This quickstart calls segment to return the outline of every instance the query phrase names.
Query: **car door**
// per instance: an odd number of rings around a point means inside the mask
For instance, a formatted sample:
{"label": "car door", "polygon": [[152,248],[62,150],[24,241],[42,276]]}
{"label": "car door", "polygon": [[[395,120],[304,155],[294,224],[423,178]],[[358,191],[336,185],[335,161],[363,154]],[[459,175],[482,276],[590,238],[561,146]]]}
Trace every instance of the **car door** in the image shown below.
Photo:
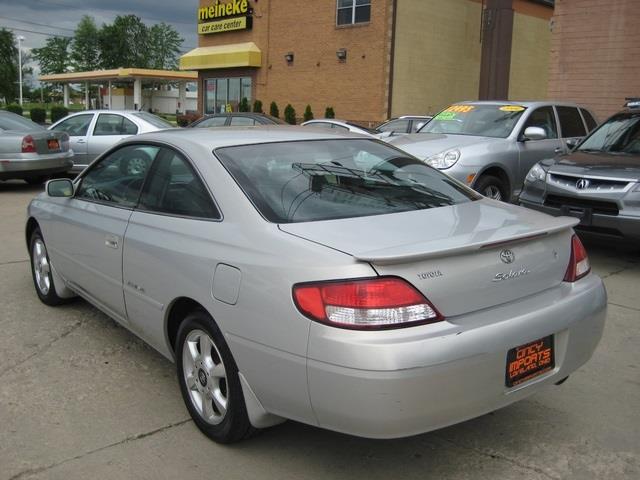
{"label": "car door", "polygon": [[[124,295],[131,328],[147,342],[161,351],[165,351],[164,320],[167,303],[178,290],[191,292],[202,290],[198,284],[204,278],[211,279],[217,262],[215,258],[221,252],[212,246],[220,235],[221,217],[206,186],[188,160],[181,154],[171,149],[163,147],[149,171],[138,207],[131,216],[124,241],[123,273]],[[204,303],[208,299],[196,299]]]}
{"label": "car door", "polygon": [[93,123],[95,114],[91,113],[79,114],[71,116],[63,120],[50,129],[56,131],[66,132],[69,136],[70,149],[72,149],[74,153],[73,161],[75,166],[83,167],[89,164],[87,147],[88,145],[88,134]]}
{"label": "car door", "polygon": [[112,152],[90,167],[76,183],[74,196],[67,200],[57,212],[57,221],[52,222],[54,239],[51,243],[59,269],[76,290],[120,322],[126,323],[122,278],[122,251],[124,235],[133,209],[137,203],[148,168],[130,169],[129,164],[134,161],[137,165],[150,165],[158,149],[139,145],[127,145]]}
{"label": "car door", "polygon": [[138,133],[138,126],[123,115],[112,113],[99,113],[93,128],[92,133],[88,140],[88,146],[87,157],[90,163],[98,156],[121,140],[130,136]]}
{"label": "car door", "polygon": [[570,151],[566,141],[572,140],[575,145],[586,135],[586,128],[577,107],[565,106],[556,106],[560,127],[560,130],[562,142],[561,148],[563,153]]}
{"label": "car door", "polygon": [[[561,148],[561,141],[559,138],[556,117],[552,106],[544,106],[536,109],[531,112],[521,128],[518,138],[519,159],[518,172],[518,178],[516,179],[515,194],[519,193],[526,175],[534,164],[546,158],[552,158],[557,154],[556,150]],[[536,140],[524,139],[524,133],[527,127],[538,127],[543,129],[546,135],[546,139]]]}

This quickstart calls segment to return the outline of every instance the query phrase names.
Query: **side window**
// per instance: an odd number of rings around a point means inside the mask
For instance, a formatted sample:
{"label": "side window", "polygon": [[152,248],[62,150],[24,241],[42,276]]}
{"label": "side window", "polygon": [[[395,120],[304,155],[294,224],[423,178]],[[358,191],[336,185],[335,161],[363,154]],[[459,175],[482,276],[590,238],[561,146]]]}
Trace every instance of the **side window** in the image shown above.
{"label": "side window", "polygon": [[557,109],[559,119],[563,138],[580,137],[585,136],[586,134],[585,128],[577,108],[573,107],[559,106],[555,108]]}
{"label": "side window", "polygon": [[150,177],[143,190],[140,202],[140,208],[149,211],[174,215],[212,219],[218,219],[220,216],[206,188],[187,161],[177,152],[163,148],[150,173]]}
{"label": "side window", "polygon": [[51,130],[66,132],[70,136],[86,136],[90,124],[93,118],[93,114],[80,114],[82,115],[77,115],[64,120]]}
{"label": "side window", "polygon": [[341,125],[333,124],[332,123],[332,128],[335,129],[343,131],[349,131],[349,128]]}
{"label": "side window", "polygon": [[524,126],[522,132],[528,127],[539,127],[543,129],[547,135],[547,139],[554,139],[558,138],[557,126],[552,106],[548,106],[546,107],[542,107],[537,109],[532,112]]}
{"label": "side window", "polygon": [[597,123],[589,111],[586,110],[581,108],[580,111],[581,112],[587,126],[589,132],[596,128],[597,124]]}
{"label": "side window", "polygon": [[233,116],[230,125],[233,126],[253,126],[256,124],[255,120],[249,117],[237,116]]}
{"label": "side window", "polygon": [[140,192],[147,172],[158,152],[159,147],[147,145],[128,145],[113,152],[91,167],[87,174],[83,177],[76,193],[75,198],[112,204],[116,206],[131,208],[137,204]]}
{"label": "side window", "polygon": [[407,132],[410,120],[406,119],[400,119],[398,120],[394,120],[387,123],[379,128],[379,131],[384,132],[400,132],[402,133]]}
{"label": "side window", "polygon": [[93,133],[94,136],[117,135],[132,135],[137,133],[137,126],[132,122],[121,115],[113,114],[99,114]]}
{"label": "side window", "polygon": [[227,118],[224,116],[222,117],[212,117],[204,120],[195,126],[199,128],[216,127],[224,126],[226,122]]}
{"label": "side window", "polygon": [[317,128],[326,128],[328,129],[333,127],[333,124],[326,122],[313,122],[306,126]]}

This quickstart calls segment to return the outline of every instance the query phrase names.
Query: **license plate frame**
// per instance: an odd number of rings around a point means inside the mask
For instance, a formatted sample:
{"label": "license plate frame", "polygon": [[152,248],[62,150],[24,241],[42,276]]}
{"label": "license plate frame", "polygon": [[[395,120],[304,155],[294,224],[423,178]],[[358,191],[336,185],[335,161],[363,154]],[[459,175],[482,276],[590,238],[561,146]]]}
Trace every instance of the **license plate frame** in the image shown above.
{"label": "license plate frame", "polygon": [[506,387],[511,388],[522,384],[554,369],[555,367],[555,355],[554,336],[550,335],[518,346],[508,350],[506,358],[505,381]]}
{"label": "license plate frame", "polygon": [[47,145],[49,150],[60,150],[60,143],[58,139],[48,139],[47,141]]}

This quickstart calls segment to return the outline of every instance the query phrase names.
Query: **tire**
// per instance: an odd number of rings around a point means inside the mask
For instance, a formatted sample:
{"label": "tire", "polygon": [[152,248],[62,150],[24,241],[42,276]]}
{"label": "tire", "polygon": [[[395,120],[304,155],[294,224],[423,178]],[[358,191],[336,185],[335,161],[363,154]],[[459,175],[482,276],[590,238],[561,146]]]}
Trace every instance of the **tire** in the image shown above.
{"label": "tire", "polygon": [[56,306],[68,303],[72,300],[59,297],[56,292],[53,278],[51,270],[51,264],[43,237],[39,228],[36,228],[32,233],[29,244],[30,262],[33,281],[36,292],[40,300],[45,304],[49,306]]}
{"label": "tire", "polygon": [[136,154],[130,157],[125,160],[121,160],[120,165],[120,170],[123,175],[136,176],[142,176],[146,171],[151,163],[151,159],[146,153],[142,152],[136,152]]}
{"label": "tire", "polygon": [[30,177],[25,179],[26,182],[30,185],[40,185],[45,182],[48,178],[49,177],[43,176],[39,176],[35,177]]}
{"label": "tire", "polygon": [[510,196],[507,186],[499,179],[491,175],[482,175],[474,187],[475,190],[486,197],[505,202],[509,202]]}
{"label": "tire", "polygon": [[196,426],[207,436],[216,442],[225,444],[237,442],[250,436],[255,430],[249,422],[237,366],[219,328],[206,312],[199,310],[188,314],[182,322],[178,331],[176,343],[176,354],[177,374],[184,402]]}

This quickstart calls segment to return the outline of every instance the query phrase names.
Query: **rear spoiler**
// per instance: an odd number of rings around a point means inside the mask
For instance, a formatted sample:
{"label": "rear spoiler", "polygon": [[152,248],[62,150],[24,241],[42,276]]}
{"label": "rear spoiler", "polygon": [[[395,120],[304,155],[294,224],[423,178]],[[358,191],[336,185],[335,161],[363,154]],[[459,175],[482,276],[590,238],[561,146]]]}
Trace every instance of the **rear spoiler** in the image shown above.
{"label": "rear spoiler", "polygon": [[549,235],[572,228],[579,223],[579,219],[571,217],[550,217],[548,224],[516,233],[509,232],[508,226],[501,230],[493,231],[488,234],[493,238],[477,238],[487,235],[487,232],[480,231],[469,235],[454,236],[446,240],[447,246],[443,248],[441,240],[404,245],[378,250],[354,253],[353,256],[358,260],[380,265],[396,264],[441,257],[464,254],[491,248],[522,242]]}

